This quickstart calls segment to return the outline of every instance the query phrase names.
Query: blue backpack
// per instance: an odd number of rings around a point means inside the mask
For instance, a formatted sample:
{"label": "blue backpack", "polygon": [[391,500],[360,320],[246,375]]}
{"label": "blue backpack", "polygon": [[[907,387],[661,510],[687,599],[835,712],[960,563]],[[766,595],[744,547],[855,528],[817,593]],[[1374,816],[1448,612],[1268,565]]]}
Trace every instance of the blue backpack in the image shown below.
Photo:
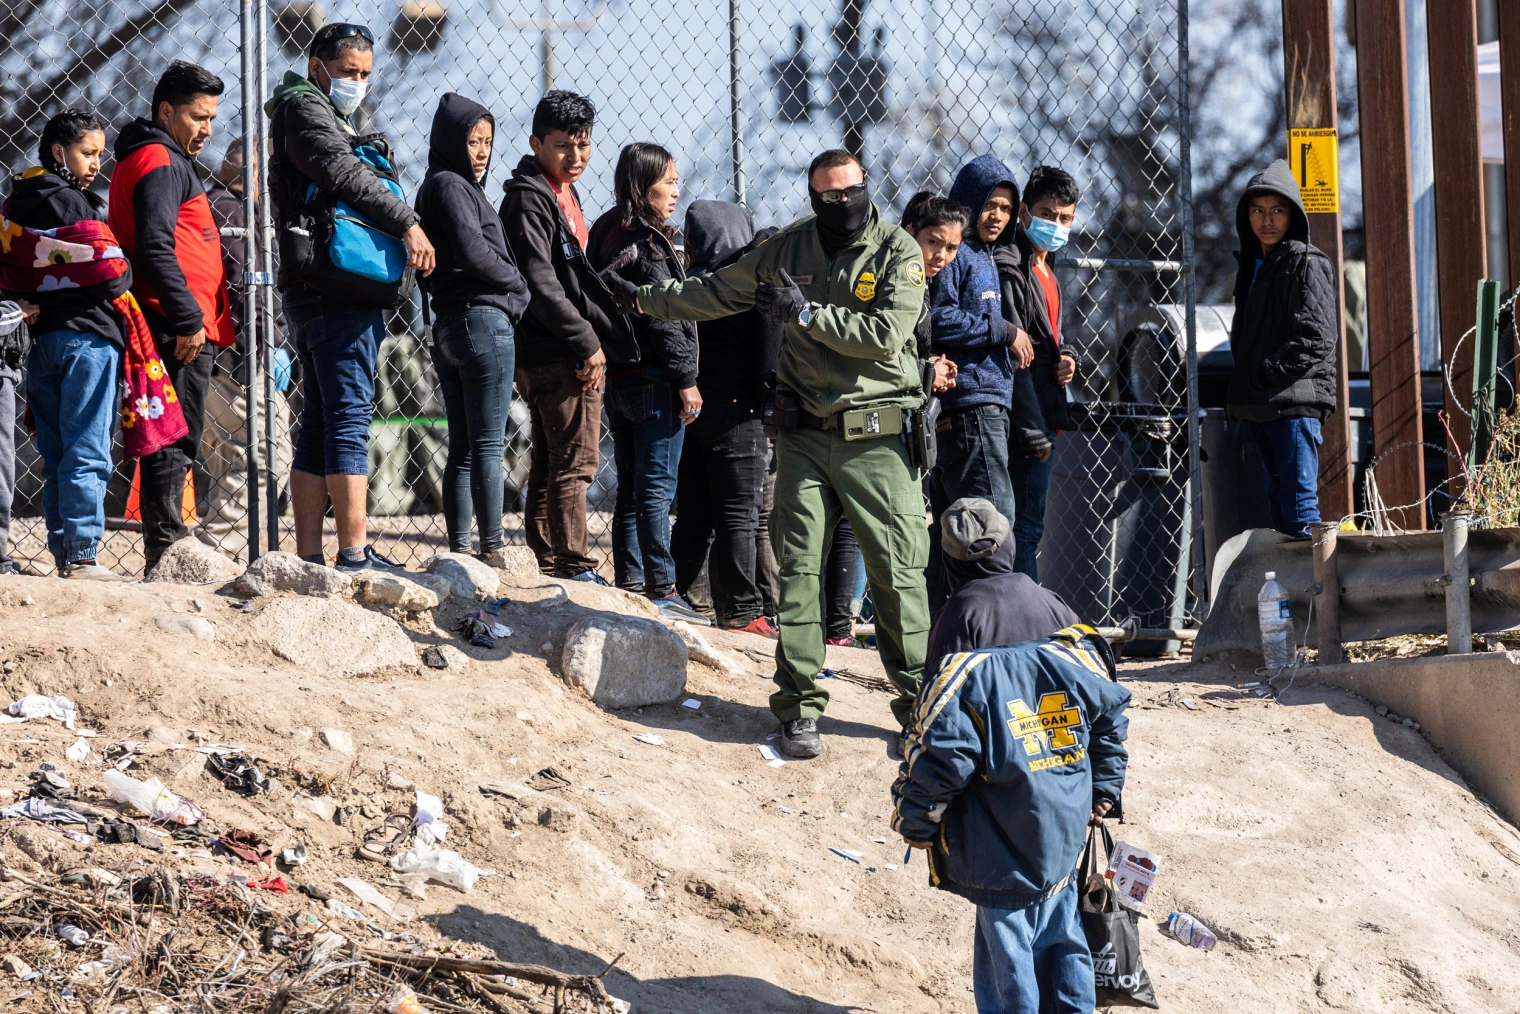
{"label": "blue backpack", "polygon": [[[282,258],[304,281],[321,291],[357,305],[391,310],[410,299],[415,280],[403,242],[366,219],[346,201],[331,196],[312,183],[307,188],[302,206],[280,232]],[[372,134],[350,138],[353,154],[373,171],[382,183],[404,202],[404,194],[384,135]]]}

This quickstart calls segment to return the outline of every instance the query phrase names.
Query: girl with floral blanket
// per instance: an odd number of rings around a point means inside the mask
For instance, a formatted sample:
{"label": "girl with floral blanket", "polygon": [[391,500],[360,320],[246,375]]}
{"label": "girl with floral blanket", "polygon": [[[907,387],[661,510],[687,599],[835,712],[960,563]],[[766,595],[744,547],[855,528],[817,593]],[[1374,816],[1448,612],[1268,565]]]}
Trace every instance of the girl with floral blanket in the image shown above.
{"label": "girl with floral blanket", "polygon": [[0,211],[0,292],[20,302],[33,335],[26,380],[27,412],[43,467],[43,509],[49,546],[61,576],[74,579],[121,580],[120,576],[97,563],[97,550],[104,533],[104,496],[112,468],[111,446],[118,378],[125,374],[126,394],[121,414],[125,458],[144,456],[186,434],[187,425],[137,304],[129,292],[131,267],[101,216],[101,200],[87,190],[99,172],[107,138],[95,116],[71,108],[46,123],[39,146],[40,165],[18,175]]}

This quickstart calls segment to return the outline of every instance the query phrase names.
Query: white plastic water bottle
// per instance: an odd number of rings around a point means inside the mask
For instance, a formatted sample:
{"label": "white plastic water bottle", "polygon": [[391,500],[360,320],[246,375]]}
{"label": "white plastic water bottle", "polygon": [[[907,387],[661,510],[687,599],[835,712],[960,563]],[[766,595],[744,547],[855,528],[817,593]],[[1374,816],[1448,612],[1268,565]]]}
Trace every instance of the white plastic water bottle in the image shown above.
{"label": "white plastic water bottle", "polygon": [[1217,938],[1214,933],[1194,917],[1184,912],[1172,911],[1166,921],[1167,930],[1178,940],[1186,945],[1207,951],[1211,951],[1217,943]]}
{"label": "white plastic water bottle", "polygon": [[1293,660],[1292,642],[1291,603],[1284,588],[1276,580],[1275,571],[1267,571],[1265,575],[1265,581],[1257,597],[1258,614],[1263,658],[1266,667],[1276,669],[1288,666]]}

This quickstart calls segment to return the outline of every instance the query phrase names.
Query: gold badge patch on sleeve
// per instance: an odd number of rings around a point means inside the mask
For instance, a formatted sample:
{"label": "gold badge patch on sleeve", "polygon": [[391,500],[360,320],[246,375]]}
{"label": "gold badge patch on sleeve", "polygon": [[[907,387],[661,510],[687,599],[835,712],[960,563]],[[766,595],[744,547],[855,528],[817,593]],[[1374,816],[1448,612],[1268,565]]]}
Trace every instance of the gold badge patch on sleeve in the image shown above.
{"label": "gold badge patch on sleeve", "polygon": [[867,301],[874,299],[876,288],[876,280],[874,273],[868,271],[862,273],[857,279],[854,289],[854,294],[857,299]]}
{"label": "gold badge patch on sleeve", "polygon": [[925,282],[925,278],[924,267],[920,261],[915,260],[909,262],[906,267],[906,274],[909,282],[915,286],[923,286]]}

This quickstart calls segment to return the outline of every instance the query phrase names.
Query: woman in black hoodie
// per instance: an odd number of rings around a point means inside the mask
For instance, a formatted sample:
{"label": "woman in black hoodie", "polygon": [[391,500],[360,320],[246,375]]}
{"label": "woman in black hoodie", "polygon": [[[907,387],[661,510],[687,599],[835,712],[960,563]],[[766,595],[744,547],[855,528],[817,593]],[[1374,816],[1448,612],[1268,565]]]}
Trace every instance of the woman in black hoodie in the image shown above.
{"label": "woman in black hoodie", "polygon": [[[118,409],[117,392],[122,375],[123,322],[111,303],[131,287],[131,270],[110,283],[42,292],[5,293],[21,302],[34,339],[27,363],[26,396],[36,427],[36,442],[43,465],[43,507],[49,548],[63,578],[120,581],[119,575],[96,563],[97,547],[104,533],[104,494],[112,469],[112,436]],[[41,165],[17,176],[0,212],[12,224],[36,230],[50,230],[104,217],[102,200],[87,190],[98,174],[106,143],[103,125],[91,113],[70,109],[51,118],[44,127],[38,152]]]}
{"label": "woman in black hoodie", "polygon": [[[669,511],[675,492],[685,426],[699,417],[703,401],[697,387],[697,330],[693,322],[659,320],[640,314],[631,318],[641,361],[609,371],[607,397],[619,484],[613,527],[614,570],[618,587],[644,592],[664,610],[682,618],[708,622],[688,606],[675,589],[676,573],[670,547]],[[684,262],[672,244],[673,229],[667,224],[679,200],[678,176],[673,156],[659,144],[637,143],[624,147],[615,170],[616,207],[600,217],[589,232],[588,255],[598,272],[611,268],[636,286],[685,277]]]}
{"label": "woman in black hoodie", "polygon": [[480,532],[479,558],[500,567],[504,486],[503,455],[515,360],[514,329],[528,302],[527,287],[506,244],[501,221],[484,194],[496,124],[488,109],[453,92],[441,98],[431,128],[428,172],[414,204],[423,228],[438,254],[434,272],[423,281],[424,298],[430,298],[436,317],[434,329],[434,362],[448,418],[449,448],[443,483],[443,502],[450,552],[471,552],[471,505]]}

